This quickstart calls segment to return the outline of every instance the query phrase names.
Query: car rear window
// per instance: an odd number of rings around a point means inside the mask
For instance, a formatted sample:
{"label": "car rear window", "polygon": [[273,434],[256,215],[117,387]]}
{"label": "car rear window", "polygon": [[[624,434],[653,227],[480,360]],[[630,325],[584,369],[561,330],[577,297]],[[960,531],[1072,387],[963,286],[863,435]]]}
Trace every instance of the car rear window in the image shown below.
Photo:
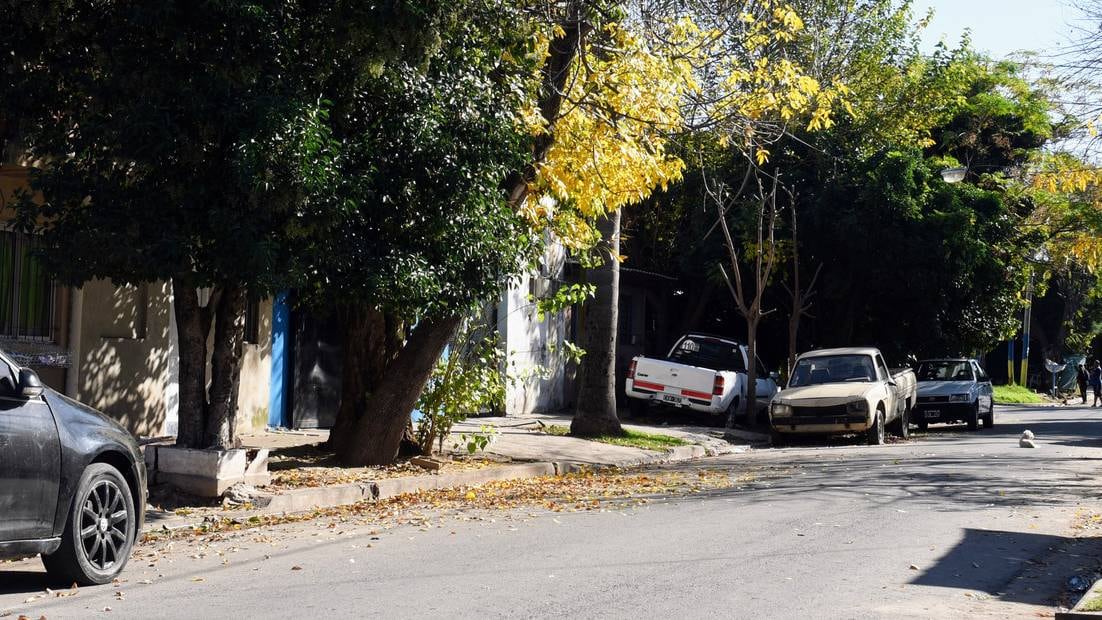
{"label": "car rear window", "polygon": [[694,337],[683,339],[673,350],[668,359],[673,362],[717,370],[730,370],[739,371],[746,370],[738,345],[715,339]]}

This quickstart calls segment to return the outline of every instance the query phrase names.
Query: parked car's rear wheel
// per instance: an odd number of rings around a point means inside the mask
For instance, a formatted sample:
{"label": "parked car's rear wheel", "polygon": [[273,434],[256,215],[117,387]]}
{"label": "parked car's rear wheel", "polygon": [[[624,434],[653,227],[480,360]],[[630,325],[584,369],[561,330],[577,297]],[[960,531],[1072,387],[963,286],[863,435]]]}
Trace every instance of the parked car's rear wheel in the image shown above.
{"label": "parked car's rear wheel", "polygon": [[979,411],[979,404],[978,400],[969,413],[966,421],[968,430],[973,431],[978,430],[980,416]]}
{"label": "parked car's rear wheel", "polygon": [[993,400],[989,406],[988,412],[984,415],[983,420],[983,428],[992,428],[994,425],[994,405]]}
{"label": "parked car's rear wheel", "polygon": [[96,585],[108,583],[120,573],[126,564],[135,540],[136,512],[132,494],[122,474],[111,465],[95,462],[84,471],[72,500],[60,546],[54,553],[42,557],[48,574],[62,583],[76,583],[80,585]]}
{"label": "parked car's rear wheel", "polygon": [[638,418],[642,417],[646,414],[647,410],[648,401],[634,398],[628,398],[628,408],[629,416],[633,418]]}
{"label": "parked car's rear wheel", "polygon": [[866,431],[866,437],[868,445],[881,445],[885,443],[885,429],[884,412],[882,408],[877,410],[876,414],[876,418],[872,426]]}

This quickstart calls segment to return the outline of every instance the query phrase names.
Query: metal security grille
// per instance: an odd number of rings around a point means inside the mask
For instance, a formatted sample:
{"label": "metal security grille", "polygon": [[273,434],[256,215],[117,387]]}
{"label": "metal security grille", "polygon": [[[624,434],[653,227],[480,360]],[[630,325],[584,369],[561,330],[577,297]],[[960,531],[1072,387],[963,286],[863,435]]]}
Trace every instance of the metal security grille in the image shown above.
{"label": "metal security grille", "polygon": [[813,407],[805,407],[797,406],[793,407],[793,416],[845,416],[847,412],[847,405],[837,405],[835,406]]}
{"label": "metal security grille", "polygon": [[41,342],[55,342],[54,327],[56,323],[55,288],[37,260],[30,255],[34,244],[27,236],[9,231],[0,231],[0,337]]}

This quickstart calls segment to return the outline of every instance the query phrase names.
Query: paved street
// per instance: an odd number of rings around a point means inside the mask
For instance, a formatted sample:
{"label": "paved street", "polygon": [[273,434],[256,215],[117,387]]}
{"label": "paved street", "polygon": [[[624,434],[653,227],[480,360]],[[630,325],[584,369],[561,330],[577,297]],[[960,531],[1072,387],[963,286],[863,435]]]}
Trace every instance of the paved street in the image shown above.
{"label": "paved street", "polygon": [[[73,596],[37,598],[47,586],[38,561],[0,564],[0,611],[37,618],[130,617],[606,617],[887,618],[910,617],[1032,617],[1049,613],[1070,573],[1098,569],[1100,531],[1075,527],[1102,508],[1098,473],[1102,455],[1102,410],[1085,408],[998,408],[996,428],[970,434],[961,427],[938,427],[912,441],[879,447],[816,444],[724,456],[669,468],[685,470],[724,469],[739,481],[731,488],[598,512],[552,513],[542,508],[481,513],[481,519],[430,516],[423,524],[383,529],[319,520],[236,533],[204,545],[182,540],[155,562],[148,561],[151,545],[141,547],[119,585],[82,589]],[[1037,433],[1038,449],[1018,448],[1017,437],[1025,427]]]}

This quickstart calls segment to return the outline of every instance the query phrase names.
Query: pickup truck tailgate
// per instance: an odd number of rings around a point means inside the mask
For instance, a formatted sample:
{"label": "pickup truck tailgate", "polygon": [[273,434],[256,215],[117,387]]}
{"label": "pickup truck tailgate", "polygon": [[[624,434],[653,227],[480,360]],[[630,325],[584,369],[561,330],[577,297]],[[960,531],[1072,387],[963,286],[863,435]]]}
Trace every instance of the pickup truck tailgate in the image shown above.
{"label": "pickup truck tailgate", "polygon": [[636,366],[635,385],[641,388],[681,395],[701,399],[711,399],[716,371],[660,360],[639,358]]}

